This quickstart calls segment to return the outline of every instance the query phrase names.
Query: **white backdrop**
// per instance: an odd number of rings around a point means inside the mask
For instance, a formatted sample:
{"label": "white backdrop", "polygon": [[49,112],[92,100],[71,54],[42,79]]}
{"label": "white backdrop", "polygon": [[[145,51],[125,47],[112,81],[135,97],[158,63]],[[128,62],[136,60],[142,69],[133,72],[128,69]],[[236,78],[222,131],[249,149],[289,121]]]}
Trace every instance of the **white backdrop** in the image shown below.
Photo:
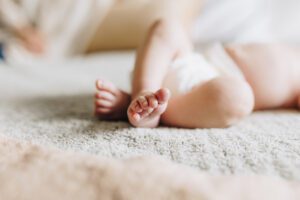
{"label": "white backdrop", "polygon": [[207,0],[197,21],[194,32],[194,38],[197,43],[204,43],[216,41],[231,42],[262,42],[283,41],[300,43],[300,0]]}

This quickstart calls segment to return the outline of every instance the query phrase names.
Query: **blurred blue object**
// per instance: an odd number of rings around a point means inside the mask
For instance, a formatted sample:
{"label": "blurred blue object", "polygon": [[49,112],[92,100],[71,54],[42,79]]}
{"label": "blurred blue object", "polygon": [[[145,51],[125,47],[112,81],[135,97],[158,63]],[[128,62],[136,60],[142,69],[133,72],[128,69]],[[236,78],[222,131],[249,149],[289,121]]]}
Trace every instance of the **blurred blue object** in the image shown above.
{"label": "blurred blue object", "polygon": [[4,60],[4,44],[0,43],[0,60]]}

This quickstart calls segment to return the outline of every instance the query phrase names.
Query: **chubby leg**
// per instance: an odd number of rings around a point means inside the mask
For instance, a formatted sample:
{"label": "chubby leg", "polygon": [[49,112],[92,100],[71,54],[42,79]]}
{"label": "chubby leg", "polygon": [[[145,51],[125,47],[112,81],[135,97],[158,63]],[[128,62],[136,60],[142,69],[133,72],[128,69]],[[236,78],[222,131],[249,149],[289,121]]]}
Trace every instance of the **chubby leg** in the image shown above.
{"label": "chubby leg", "polygon": [[187,93],[173,98],[169,101],[169,105],[165,113],[163,114],[161,119],[163,124],[171,126],[189,128],[223,128],[232,125],[251,113],[254,107],[254,98],[252,90],[246,81],[233,77],[219,77],[195,87],[194,89]]}
{"label": "chubby leg", "polygon": [[132,93],[130,96],[117,88],[110,82],[99,80],[96,82],[97,92],[95,96],[95,112],[98,117],[102,119],[116,120],[123,119],[128,119],[131,124],[136,127],[147,127],[152,128],[158,125],[160,120],[160,116],[166,109],[169,98],[168,90],[161,89],[162,82],[170,64],[175,56],[191,48],[191,43],[188,42],[187,37],[183,28],[175,19],[171,20],[161,19],[156,21],[149,29],[147,37],[143,45],[140,47],[138,52],[133,75],[134,75],[132,83]]}
{"label": "chubby leg", "polygon": [[[162,89],[162,84],[172,62],[177,56],[180,56],[192,50],[192,44],[188,36],[187,31],[180,22],[181,21],[174,18],[172,19],[161,19],[155,22],[150,28],[148,32],[148,35],[144,43],[139,49],[135,65],[133,81],[132,82],[132,92],[131,96],[132,100],[127,112],[129,121],[134,127],[147,127],[151,128],[156,127],[159,123],[161,114],[166,110],[170,94],[167,89]],[[150,105],[152,101],[157,102],[156,108],[154,105]]]}

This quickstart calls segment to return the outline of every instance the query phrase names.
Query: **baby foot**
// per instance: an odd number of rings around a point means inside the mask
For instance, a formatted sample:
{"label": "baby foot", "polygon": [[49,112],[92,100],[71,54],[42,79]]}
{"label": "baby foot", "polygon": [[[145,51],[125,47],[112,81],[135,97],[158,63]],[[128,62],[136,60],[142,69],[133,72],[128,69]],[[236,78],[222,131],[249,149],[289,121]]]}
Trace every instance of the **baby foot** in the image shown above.
{"label": "baby foot", "polygon": [[126,93],[117,88],[114,84],[108,81],[101,80],[97,80],[96,83],[97,92],[95,95],[95,115],[101,119],[108,120],[122,120],[127,118],[127,116],[126,112],[128,107],[130,103],[130,98],[129,94]]}
{"label": "baby foot", "polygon": [[150,93],[144,93],[140,95],[131,102],[128,109],[127,114],[129,121],[133,126],[138,127],[143,127],[152,128],[157,127],[159,123],[160,117],[165,111],[167,107],[170,96],[170,91],[167,89],[161,89],[154,93],[148,92]]}

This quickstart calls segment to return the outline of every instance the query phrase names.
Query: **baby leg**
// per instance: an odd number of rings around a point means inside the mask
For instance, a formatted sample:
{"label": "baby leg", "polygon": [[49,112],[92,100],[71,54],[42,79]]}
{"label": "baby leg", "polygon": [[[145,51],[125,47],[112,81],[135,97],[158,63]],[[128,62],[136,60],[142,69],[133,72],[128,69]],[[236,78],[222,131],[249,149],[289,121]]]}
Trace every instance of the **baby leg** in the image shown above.
{"label": "baby leg", "polygon": [[254,98],[252,90],[246,81],[233,77],[219,77],[195,87],[194,89],[187,93],[173,98],[169,101],[169,105],[165,113],[163,114],[161,119],[163,124],[179,127],[192,128],[223,128],[232,125],[251,113],[254,107]]}

